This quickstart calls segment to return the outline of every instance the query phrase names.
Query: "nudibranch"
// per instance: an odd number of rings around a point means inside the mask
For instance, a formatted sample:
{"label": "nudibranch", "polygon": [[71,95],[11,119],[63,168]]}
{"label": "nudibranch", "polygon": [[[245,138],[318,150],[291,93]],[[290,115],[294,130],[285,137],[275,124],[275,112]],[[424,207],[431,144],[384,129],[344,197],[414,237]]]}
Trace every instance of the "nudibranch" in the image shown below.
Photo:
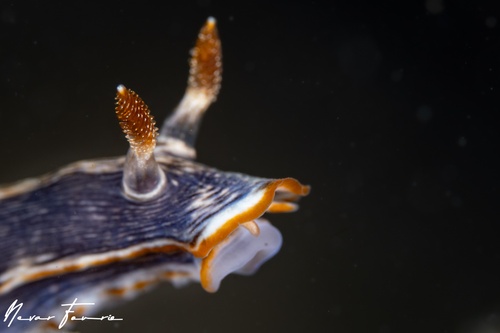
{"label": "nudibranch", "polygon": [[[270,179],[223,171],[196,162],[195,139],[204,113],[216,99],[221,85],[222,67],[221,45],[214,18],[209,18],[201,29],[191,54],[188,84],[182,100],[159,130],[147,105],[136,92],[121,84],[117,87],[115,110],[120,125],[130,146],[126,156],[76,162],[47,175],[0,187],[0,309],[4,315],[0,331],[22,332],[59,329],[64,312],[60,305],[72,303],[74,299],[96,305],[76,308],[72,315],[92,314],[122,297],[130,297],[150,286],[166,280],[178,286],[191,281],[199,282],[207,292],[216,292],[222,279],[230,273],[251,274],[280,250],[282,240],[280,232],[262,217],[265,213],[292,212],[298,208],[297,201],[309,193],[309,187],[292,178]],[[23,320],[33,315],[40,315],[37,319]],[[64,328],[71,326],[70,318]]]}

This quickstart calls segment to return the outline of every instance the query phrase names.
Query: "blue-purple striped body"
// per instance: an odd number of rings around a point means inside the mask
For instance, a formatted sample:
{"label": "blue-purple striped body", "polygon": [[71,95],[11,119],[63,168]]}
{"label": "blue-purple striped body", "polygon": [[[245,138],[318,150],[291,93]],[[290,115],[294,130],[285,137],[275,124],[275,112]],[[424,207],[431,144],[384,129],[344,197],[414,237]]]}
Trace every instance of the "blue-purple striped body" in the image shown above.
{"label": "blue-purple striped body", "polygon": [[[236,173],[223,173],[190,161],[174,158],[169,158],[167,177],[169,190],[153,201],[142,203],[132,202],[123,196],[121,189],[122,171],[95,174],[91,173],[77,172],[62,177],[56,182],[17,196],[3,200],[1,204],[0,217],[3,227],[0,234],[3,240],[0,244],[0,252],[8,259],[0,263],[0,274],[17,260],[52,254],[49,261],[57,260],[61,257],[106,252],[160,239],[167,239],[188,244],[195,241],[207,220],[215,213],[230,205],[255,189],[260,189],[266,186],[271,180],[250,177]],[[58,242],[49,242],[55,238]]]}
{"label": "blue-purple striped body", "polygon": [[[131,148],[125,157],[77,162],[50,174],[0,187],[0,311],[3,315],[0,332],[41,332],[71,328],[76,322],[70,317],[100,316],[99,312],[163,281],[168,281],[177,286],[190,282],[199,282],[206,291],[215,292],[226,275],[233,273],[250,275],[280,250],[282,240],[279,231],[262,217],[265,213],[290,212],[298,208],[295,202],[310,190],[293,178],[269,179],[250,176],[235,172],[224,172],[193,161],[196,155],[194,144],[198,127],[208,106],[215,101],[221,81],[221,50],[214,19],[210,17],[201,30],[193,52],[187,90],[179,105],[165,121],[160,134],[146,104],[136,93],[122,85],[118,85],[115,111]],[[74,312],[65,313],[66,305],[76,301],[91,304],[74,306]]]}

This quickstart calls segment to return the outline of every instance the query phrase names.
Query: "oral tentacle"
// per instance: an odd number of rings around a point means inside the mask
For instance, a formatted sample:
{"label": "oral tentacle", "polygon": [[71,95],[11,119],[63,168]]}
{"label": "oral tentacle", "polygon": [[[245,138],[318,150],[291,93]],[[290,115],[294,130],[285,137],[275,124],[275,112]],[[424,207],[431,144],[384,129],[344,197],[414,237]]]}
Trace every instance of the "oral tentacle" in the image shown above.
{"label": "oral tentacle", "polygon": [[254,221],[249,221],[251,222],[246,222],[241,224],[241,226],[248,230],[250,233],[251,234],[256,237],[259,236],[260,232],[260,230],[258,224]]}

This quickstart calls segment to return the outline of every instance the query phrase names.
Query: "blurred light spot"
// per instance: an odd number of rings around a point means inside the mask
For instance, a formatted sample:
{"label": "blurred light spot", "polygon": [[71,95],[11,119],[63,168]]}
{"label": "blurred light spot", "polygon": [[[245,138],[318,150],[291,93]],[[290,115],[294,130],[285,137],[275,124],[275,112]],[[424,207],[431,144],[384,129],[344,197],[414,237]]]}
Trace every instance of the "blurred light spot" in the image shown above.
{"label": "blurred light spot", "polygon": [[382,60],[382,55],[375,41],[371,38],[367,37],[354,39],[347,42],[340,46],[338,52],[338,58],[339,66],[343,73],[347,75],[351,82],[355,84],[362,85],[368,83],[376,74]]}
{"label": "blurred light spot", "polygon": [[379,330],[379,333],[391,333],[390,327],[386,325],[382,326],[381,326]]}
{"label": "blurred light spot", "polygon": [[449,165],[445,165],[442,170],[442,177],[445,182],[451,182],[455,181],[458,177],[459,173],[457,166],[451,164]]}
{"label": "blurred light spot", "polygon": [[455,195],[453,195],[450,199],[451,205],[458,208],[459,207],[462,205],[462,199],[459,197]]}
{"label": "blurred light spot", "polygon": [[463,137],[461,137],[457,140],[457,144],[461,147],[465,147],[467,143],[467,142],[466,138],[462,136]]}
{"label": "blurred light spot", "polygon": [[335,305],[331,307],[328,311],[328,312],[333,314],[335,316],[340,316],[340,315],[342,312],[341,306],[339,305]]}
{"label": "blurred light spot", "polygon": [[497,19],[495,17],[491,16],[485,19],[485,25],[489,28],[493,28],[495,27],[497,23]]}
{"label": "blurred light spot", "polygon": [[417,110],[416,115],[417,120],[418,120],[423,123],[430,121],[433,115],[432,111],[430,107],[426,105],[422,105],[424,106],[420,106]]}
{"label": "blurred light spot", "polygon": [[440,180],[435,178],[434,176],[427,173],[422,172],[414,175],[413,183],[407,188],[406,199],[411,206],[418,211],[424,213],[434,213],[448,206],[449,204],[449,197],[445,196],[445,191]]}
{"label": "blurred light spot", "polygon": [[1,19],[4,24],[15,24],[16,22],[16,17],[15,13],[12,9],[8,8],[4,9],[3,8],[1,15]]}
{"label": "blurred light spot", "polygon": [[498,333],[500,330],[500,316],[496,313],[483,313],[483,314],[476,316],[472,318],[468,318],[461,324],[457,333]]}
{"label": "blurred light spot", "polygon": [[244,67],[247,72],[251,72],[255,70],[256,66],[255,63],[251,62],[246,62],[244,66]]}
{"label": "blurred light spot", "polygon": [[211,3],[211,1],[209,0],[199,0],[197,1],[198,5],[198,6],[203,7],[208,7]]}
{"label": "blurred light spot", "polygon": [[444,9],[443,1],[441,0],[426,0],[425,6],[428,11],[433,14],[437,14],[441,13]]}
{"label": "blurred light spot", "polygon": [[331,246],[337,248],[341,248],[343,245],[343,241],[340,237],[336,236],[335,235],[331,241]]}
{"label": "blurred light spot", "polygon": [[391,74],[391,80],[395,82],[397,82],[401,81],[403,77],[404,71],[403,69],[399,69],[397,70],[393,70]]}
{"label": "blurred light spot", "polygon": [[349,174],[348,174],[345,179],[346,183],[346,189],[348,193],[353,194],[357,192],[359,190],[364,187],[364,182],[363,175],[359,172],[353,172]]}

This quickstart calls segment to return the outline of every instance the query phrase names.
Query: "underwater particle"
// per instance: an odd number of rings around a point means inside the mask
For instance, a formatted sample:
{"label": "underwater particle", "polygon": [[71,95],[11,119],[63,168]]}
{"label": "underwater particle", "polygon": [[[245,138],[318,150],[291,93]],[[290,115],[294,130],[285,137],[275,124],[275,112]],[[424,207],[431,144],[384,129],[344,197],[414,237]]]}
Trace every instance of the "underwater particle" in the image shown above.
{"label": "underwater particle", "polygon": [[461,136],[457,141],[458,146],[463,147],[465,147],[467,143],[467,141],[465,137]]}
{"label": "underwater particle", "polygon": [[425,105],[421,105],[417,110],[416,115],[417,120],[418,120],[422,123],[426,123],[431,120],[433,115],[432,110],[429,106]]}
{"label": "underwater particle", "polygon": [[17,20],[16,19],[16,14],[12,9],[8,8],[4,9],[3,9],[1,13],[1,19],[2,23],[7,24],[15,24]]}
{"label": "underwater particle", "polygon": [[399,82],[403,79],[404,71],[402,68],[401,69],[393,70],[391,73],[391,80],[394,82]]}
{"label": "underwater particle", "polygon": [[490,16],[485,19],[485,25],[489,28],[493,28],[497,25],[497,21],[496,17]]}
{"label": "underwater particle", "polygon": [[442,0],[426,0],[425,5],[426,9],[432,14],[439,14],[444,11],[444,5]]}
{"label": "underwater particle", "polygon": [[352,39],[340,46],[337,53],[338,64],[341,70],[349,79],[355,85],[361,86],[372,80],[376,76],[383,58],[382,53],[375,39],[366,36]]}

